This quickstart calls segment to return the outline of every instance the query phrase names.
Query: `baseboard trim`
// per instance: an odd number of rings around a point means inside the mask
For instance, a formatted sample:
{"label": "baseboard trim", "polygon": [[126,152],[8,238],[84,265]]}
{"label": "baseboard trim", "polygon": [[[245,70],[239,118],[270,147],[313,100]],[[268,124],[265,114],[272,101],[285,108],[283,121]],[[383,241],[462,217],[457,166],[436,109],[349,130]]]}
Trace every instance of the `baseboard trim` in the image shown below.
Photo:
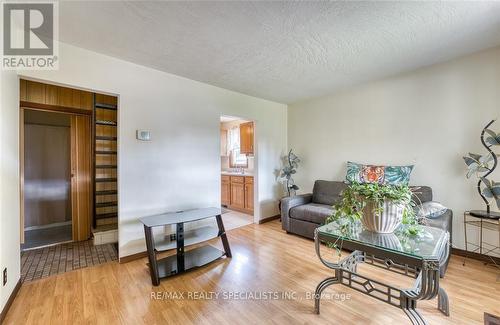
{"label": "baseboard trim", "polygon": [[500,258],[498,257],[481,254],[475,252],[471,252],[456,248],[452,248],[451,252],[454,256],[455,255],[461,256],[484,262],[494,262],[498,265],[500,265]]}
{"label": "baseboard trim", "polygon": [[142,251],[144,252],[141,252],[129,255],[122,257],[119,258],[119,263],[122,264],[126,263],[139,259],[149,256],[147,255],[147,251]]}
{"label": "baseboard trim", "polygon": [[20,289],[22,284],[21,279],[19,279],[17,283],[7,301],[3,309],[0,314],[0,324],[3,323],[4,320],[12,304]]}
{"label": "baseboard trim", "polygon": [[269,217],[259,220],[258,224],[261,224],[274,220],[278,219],[282,216],[280,215],[277,215]]}

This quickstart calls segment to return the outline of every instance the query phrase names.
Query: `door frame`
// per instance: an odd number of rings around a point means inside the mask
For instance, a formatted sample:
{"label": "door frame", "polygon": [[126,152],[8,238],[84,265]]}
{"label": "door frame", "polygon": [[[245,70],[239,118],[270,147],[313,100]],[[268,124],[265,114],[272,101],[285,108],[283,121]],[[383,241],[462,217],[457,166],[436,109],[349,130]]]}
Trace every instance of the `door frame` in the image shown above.
{"label": "door frame", "polygon": [[[253,224],[259,224],[261,219],[260,217],[261,215],[258,187],[259,179],[258,181],[259,170],[259,166],[258,159],[259,149],[257,143],[257,137],[258,121],[252,118],[248,118],[244,116],[238,114],[234,114],[221,112],[218,117],[218,142],[220,147],[221,138],[220,131],[220,118],[223,116],[234,117],[249,122],[253,122],[253,141],[254,155],[253,186],[253,198],[254,202],[253,217]],[[221,172],[220,174],[221,159],[220,152],[218,156],[219,158],[219,184],[221,184]],[[221,186],[219,186],[219,198],[221,198]]]}
{"label": "door frame", "polygon": [[[92,111],[84,112],[66,111],[59,106],[45,105],[42,107],[38,105],[32,105],[28,102],[20,101],[20,117],[19,121],[20,139],[20,205],[20,225],[21,243],[25,242],[24,233],[25,214],[24,207],[24,177],[25,159],[24,155],[25,141],[24,134],[25,130],[24,125],[24,115],[26,110],[42,111],[70,115],[71,124],[70,128],[71,146],[70,151],[71,187],[70,194],[72,222],[72,241],[79,241],[90,238],[91,229],[90,228],[92,216],[91,217],[92,196],[91,177],[92,153]],[[77,134],[77,127],[85,126],[86,123],[90,135],[87,140],[88,150],[88,170],[89,174],[87,178],[83,177],[78,177],[82,169],[79,167],[82,161],[81,156],[82,152],[78,153],[77,147],[79,143],[84,145],[85,139],[80,143]],[[88,188],[86,192],[88,196],[87,202],[81,202],[75,194],[79,191],[75,188],[82,189]],[[84,210],[87,205],[87,212],[80,214],[80,209]],[[87,118],[85,123],[75,121]]]}

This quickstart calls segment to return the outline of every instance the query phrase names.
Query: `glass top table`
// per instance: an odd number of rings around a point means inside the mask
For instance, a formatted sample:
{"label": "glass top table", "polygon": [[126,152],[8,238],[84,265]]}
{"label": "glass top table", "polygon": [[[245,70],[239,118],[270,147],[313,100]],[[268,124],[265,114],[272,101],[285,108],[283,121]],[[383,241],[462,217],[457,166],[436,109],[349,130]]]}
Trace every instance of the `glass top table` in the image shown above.
{"label": "glass top table", "polygon": [[420,226],[420,232],[416,235],[410,235],[405,231],[406,225],[401,225],[394,233],[386,234],[374,233],[363,228],[361,223],[359,222],[347,228],[342,228],[340,224],[333,222],[332,223],[322,226],[317,229],[318,235],[323,241],[327,241],[331,243],[337,243],[339,247],[344,242],[355,242],[367,246],[411,257],[422,260],[425,259],[439,259],[448,238],[447,232],[438,228],[426,226]]}
{"label": "glass top table", "polygon": [[[315,245],[316,253],[322,263],[327,267],[334,270],[334,274],[319,283],[315,293],[315,312],[319,313],[321,294],[324,289],[333,284],[340,284],[344,285],[403,310],[409,318],[412,324],[428,324],[416,309],[417,301],[438,298],[438,309],[447,316],[449,315],[449,304],[447,295],[444,289],[439,285],[440,275],[439,271],[447,259],[449,252],[449,233],[441,229],[422,225],[417,235],[411,235],[404,230],[406,226],[402,225],[392,234],[379,234],[364,229],[360,222],[346,227],[336,221],[316,228],[315,233]],[[357,267],[361,263],[367,263],[401,274],[415,277],[414,287],[407,289],[401,289],[371,278],[358,272]],[[324,258],[321,253],[321,244],[325,244],[353,252],[336,262],[332,262]]]}

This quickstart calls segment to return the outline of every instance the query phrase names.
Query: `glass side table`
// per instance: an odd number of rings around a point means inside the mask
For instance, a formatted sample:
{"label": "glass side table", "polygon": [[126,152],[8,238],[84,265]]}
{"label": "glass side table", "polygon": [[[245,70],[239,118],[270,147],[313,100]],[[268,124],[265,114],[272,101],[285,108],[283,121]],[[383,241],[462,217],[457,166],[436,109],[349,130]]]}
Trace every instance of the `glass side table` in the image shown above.
{"label": "glass side table", "polygon": [[[477,253],[488,256],[495,265],[496,265],[495,261],[491,258],[490,254],[497,251],[500,252],[500,213],[496,212],[488,212],[484,210],[472,210],[464,212],[464,225],[465,247],[465,256],[463,264],[465,264],[468,252]],[[483,239],[484,230],[494,231],[498,232],[499,244],[497,245],[485,242]],[[479,228],[479,243],[476,243],[468,241],[467,232],[468,226],[476,227]],[[473,246],[473,249],[469,251],[469,246]]]}

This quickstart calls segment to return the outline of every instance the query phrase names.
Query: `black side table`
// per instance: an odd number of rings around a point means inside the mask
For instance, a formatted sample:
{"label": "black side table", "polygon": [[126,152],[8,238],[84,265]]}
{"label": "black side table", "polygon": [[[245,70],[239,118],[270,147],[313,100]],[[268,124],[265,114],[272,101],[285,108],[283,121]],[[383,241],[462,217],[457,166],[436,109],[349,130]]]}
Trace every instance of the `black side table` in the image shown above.
{"label": "black side table", "polygon": [[[464,212],[464,226],[465,244],[466,256],[467,254],[469,245],[471,245],[475,248],[470,251],[472,252],[482,254],[489,256],[489,254],[497,250],[500,250],[500,212],[488,212],[484,210],[471,210]],[[484,229],[492,231],[497,231],[499,235],[499,246],[488,243],[483,241],[483,233]],[[479,244],[474,243],[468,241],[467,236],[467,225],[481,228],[480,229],[479,240]],[[467,255],[464,260],[464,264],[467,257]],[[492,260],[494,264],[494,260],[492,259]]]}
{"label": "black side table", "polygon": [[[184,272],[191,269],[203,266],[224,256],[230,258],[232,255],[221,216],[222,213],[220,208],[204,208],[200,209],[196,209],[156,215],[145,217],[139,219],[144,226],[150,273],[153,285],[157,287],[160,283],[160,279]],[[209,218],[215,218],[217,223],[217,227],[207,226],[185,231],[183,226],[187,223],[203,220]],[[224,250],[220,250],[210,245],[200,246],[190,250],[185,250],[185,247],[207,241],[220,236]],[[176,229],[176,233],[166,235],[161,233],[154,237],[153,230],[154,227],[163,227],[167,225],[175,225]],[[176,254],[157,260],[157,254],[176,248]]]}

